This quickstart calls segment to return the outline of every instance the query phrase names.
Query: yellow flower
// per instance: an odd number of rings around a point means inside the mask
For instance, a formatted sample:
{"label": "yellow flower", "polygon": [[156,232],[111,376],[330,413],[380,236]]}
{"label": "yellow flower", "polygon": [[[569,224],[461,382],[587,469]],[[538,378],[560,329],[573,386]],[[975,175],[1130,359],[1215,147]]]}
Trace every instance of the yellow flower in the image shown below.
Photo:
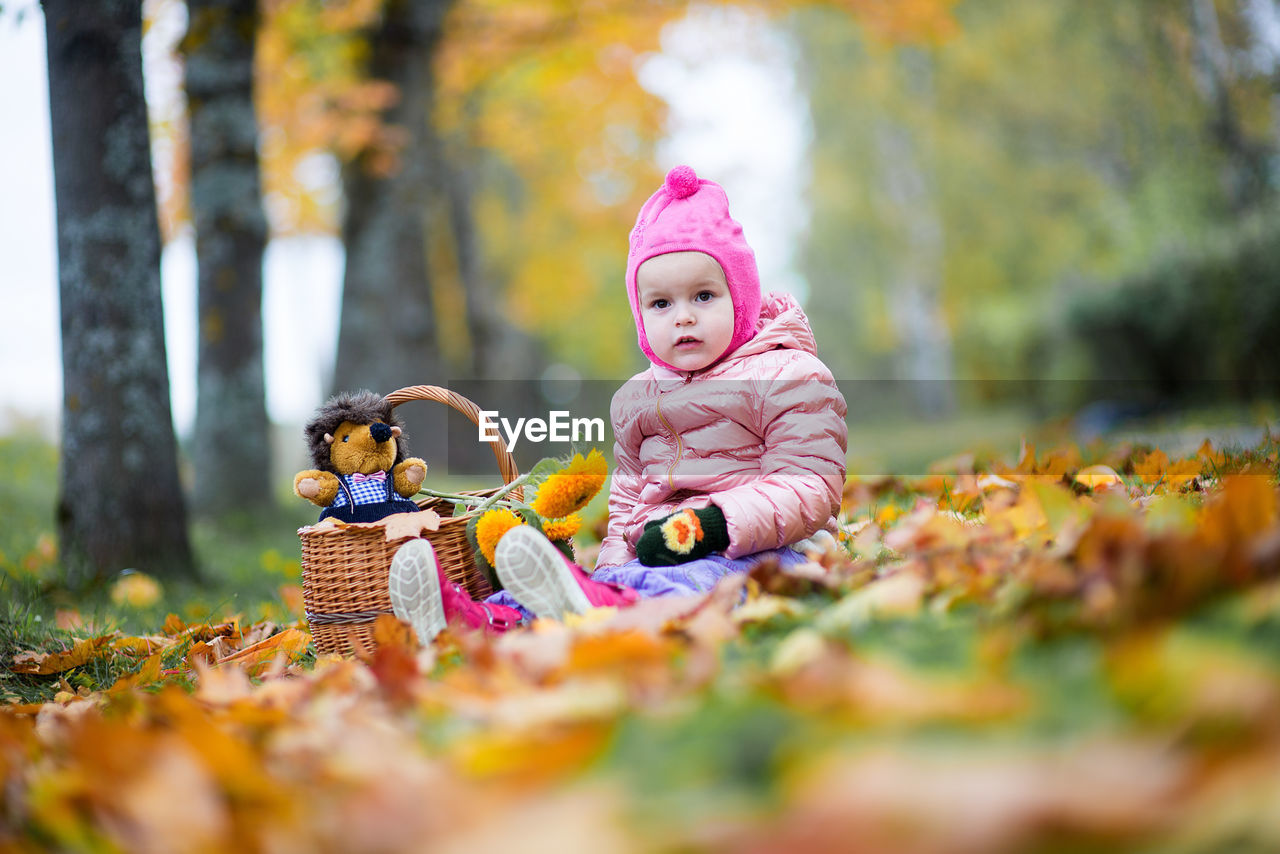
{"label": "yellow flower", "polygon": [[584,460],[582,454],[576,454],[565,468],[547,478],[540,488],[531,506],[538,515],[547,519],[558,519],[567,517],[583,509],[601,488],[607,477],[607,462],[598,450],[593,449]]}
{"label": "yellow flower", "polygon": [[693,510],[687,508],[682,512],[671,516],[661,525],[661,529],[666,547],[677,554],[689,554],[694,547],[695,543],[704,539],[704,534],[700,522]]}
{"label": "yellow flower", "polygon": [[482,553],[492,566],[495,561],[495,551],[498,543],[504,534],[514,527],[525,523],[523,519],[510,510],[503,508],[488,510],[477,522],[475,531],[477,543]]}
{"label": "yellow flower", "polygon": [[578,532],[582,521],[578,514],[574,514],[559,520],[545,522],[543,526],[543,533],[551,541],[568,539]]}

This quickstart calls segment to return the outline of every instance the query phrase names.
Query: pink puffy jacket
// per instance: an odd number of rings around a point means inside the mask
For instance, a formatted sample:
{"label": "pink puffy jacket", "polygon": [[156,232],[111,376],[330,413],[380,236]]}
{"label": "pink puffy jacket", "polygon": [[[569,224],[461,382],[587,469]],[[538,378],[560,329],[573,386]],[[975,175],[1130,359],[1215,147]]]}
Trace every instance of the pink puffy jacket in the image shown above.
{"label": "pink puffy jacket", "polygon": [[688,374],[654,365],[629,380],[612,398],[611,415],[615,439],[615,467],[611,485],[608,532],[597,560],[597,567],[620,565],[635,558],[635,547],[646,521],[659,519],[683,507],[700,508],[714,502],[726,516],[730,541],[726,556],[733,558],[795,543],[823,529],[833,530],[846,472],[846,404],[826,366],[816,356],[814,338],[804,313],[790,295],[766,294],[763,301],[758,334],[723,360],[705,370]]}

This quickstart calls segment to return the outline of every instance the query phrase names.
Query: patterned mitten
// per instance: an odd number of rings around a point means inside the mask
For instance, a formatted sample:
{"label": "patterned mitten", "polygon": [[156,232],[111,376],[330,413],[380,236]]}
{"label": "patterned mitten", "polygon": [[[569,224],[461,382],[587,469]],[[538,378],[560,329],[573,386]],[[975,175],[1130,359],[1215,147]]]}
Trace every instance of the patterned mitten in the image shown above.
{"label": "patterned mitten", "polygon": [[642,564],[648,566],[674,566],[707,556],[712,553],[724,551],[730,545],[726,521],[721,510],[713,504],[698,510],[686,508],[660,520],[649,521],[636,547],[637,557]]}

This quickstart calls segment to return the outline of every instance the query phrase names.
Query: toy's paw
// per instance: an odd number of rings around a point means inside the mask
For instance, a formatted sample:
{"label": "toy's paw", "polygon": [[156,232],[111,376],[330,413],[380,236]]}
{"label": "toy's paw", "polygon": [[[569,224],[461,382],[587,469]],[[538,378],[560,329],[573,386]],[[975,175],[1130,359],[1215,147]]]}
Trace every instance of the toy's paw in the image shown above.
{"label": "toy's paw", "polygon": [[426,465],[417,460],[408,460],[411,464],[404,469],[404,474],[409,483],[416,485],[420,485],[425,478],[426,470]]}
{"label": "toy's paw", "polygon": [[409,497],[417,493],[427,471],[427,464],[419,458],[408,458],[396,466],[394,474],[394,487],[399,494],[405,497]]}
{"label": "toy's paw", "polygon": [[339,487],[337,478],[333,474],[317,470],[308,470],[299,473],[295,476],[294,487],[295,494],[321,507],[329,506],[335,498]]}

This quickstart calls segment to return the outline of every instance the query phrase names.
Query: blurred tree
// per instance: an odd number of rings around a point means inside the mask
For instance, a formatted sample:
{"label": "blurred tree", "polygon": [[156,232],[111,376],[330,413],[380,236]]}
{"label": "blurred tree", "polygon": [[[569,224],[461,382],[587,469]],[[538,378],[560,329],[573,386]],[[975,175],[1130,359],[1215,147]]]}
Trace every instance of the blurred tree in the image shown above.
{"label": "blurred tree", "polygon": [[942,194],[945,181],[933,129],[938,119],[937,45],[951,33],[927,32],[909,42],[890,43],[875,35],[862,40],[855,21],[816,10],[793,17],[793,27],[805,48],[811,113],[815,124],[810,238],[801,257],[810,286],[809,311],[821,352],[838,377],[906,380],[905,400],[920,412],[938,416],[951,408],[954,370],[950,328],[942,301],[947,248]]}
{"label": "blurred tree", "polygon": [[[462,136],[465,151],[482,153],[481,192],[477,206],[492,280],[502,284],[503,303],[516,321],[547,340],[554,356],[596,375],[608,376],[640,367],[631,319],[620,286],[625,270],[625,239],[640,205],[663,178],[654,161],[654,146],[664,131],[665,106],[637,84],[636,72],[647,53],[661,49],[662,29],[688,9],[683,2],[566,4],[552,1],[522,4],[519,13],[498,0],[468,0],[459,4],[449,21],[451,35],[441,47],[442,125]],[[951,0],[912,0],[891,4],[858,0],[824,3],[738,3],[772,16],[812,4],[826,7],[834,17],[854,17],[887,42],[942,38],[952,29]]]}
{"label": "blurred tree", "polygon": [[[378,357],[340,355],[338,369],[357,379],[377,375],[371,361],[413,363],[415,381],[435,364],[472,376],[538,376],[542,361],[530,357],[529,334],[546,341],[551,356],[603,376],[635,367],[634,331],[616,288],[625,267],[624,241],[641,201],[662,178],[653,161],[653,144],[662,133],[663,105],[638,85],[635,70],[646,52],[658,49],[662,27],[687,8],[679,2],[570,4],[553,0],[513,4],[491,0],[423,4],[406,20],[407,10],[376,0],[363,0],[336,8],[290,0],[274,0],[269,6],[268,63],[280,83],[263,108],[272,131],[264,142],[270,194],[286,199],[299,219],[322,209],[291,176],[318,149],[334,150],[348,177],[354,164],[393,187],[422,184],[419,243],[427,258],[428,295],[393,303],[395,311],[415,315],[391,324],[385,302],[347,297],[341,322]],[[948,30],[953,0],[916,0],[894,4],[857,0],[830,4],[865,21],[869,29],[891,40]],[[414,321],[424,325],[417,337],[434,339],[437,352],[410,360],[399,354],[395,328]],[[395,20],[433,57],[403,54],[376,39]],[[769,13],[794,4],[757,3]],[[412,61],[413,68],[394,67],[395,56]],[[369,321],[353,315],[368,310]]]}
{"label": "blurred tree", "polygon": [[110,0],[89,4],[60,0],[44,0],[57,220],[64,395],[58,521],[61,560],[70,581],[84,583],[131,567],[170,578],[196,574],[188,539],[185,505],[178,478],[176,445],[171,418],[160,287],[160,238],[152,173],[141,58],[141,3],[137,0]]}
{"label": "blurred tree", "polygon": [[432,228],[430,202],[443,165],[431,118],[434,101],[433,58],[441,36],[443,17],[453,0],[389,0],[361,35],[367,44],[367,78],[392,86],[396,94],[377,117],[398,144],[391,148],[374,143],[359,148],[343,161],[342,175],[344,198],[342,236],[346,254],[341,321],[333,383],[336,389],[369,388],[384,392],[423,381],[444,381],[428,251]]}
{"label": "blurred tree", "polygon": [[193,449],[196,509],[218,517],[232,512],[252,513],[272,505],[270,437],[265,398],[262,317],[262,263],[268,233],[262,206],[257,149],[258,129],[253,102],[255,45],[259,22],[258,0],[187,0],[189,24],[180,47],[184,58],[184,81],[190,125],[190,205],[195,228],[199,310],[197,404]]}
{"label": "blurred tree", "polygon": [[[1275,193],[1275,134],[1272,82],[1241,72],[1243,52],[1256,32],[1234,7],[1213,6],[1231,74],[1222,74],[1219,96],[1196,89],[1197,59],[1206,49],[1205,25],[1196,26],[1197,0],[1078,5],[1039,0],[959,6],[960,37],[930,47],[932,95],[924,98],[903,68],[903,55],[918,48],[895,45],[842,16],[814,10],[793,18],[793,30],[803,47],[814,125],[812,227],[801,260],[811,288],[809,305],[820,347],[840,376],[898,377],[912,346],[892,312],[902,265],[913,264],[895,203],[885,195],[877,130],[892,122],[926,157],[935,192],[919,200],[937,210],[942,248],[939,307],[954,344],[957,376],[979,381],[967,387],[982,396],[1026,394],[1026,385],[1004,381],[1050,376],[1079,377],[1076,365],[1041,359],[1046,334],[1063,329],[1065,297],[1084,279],[1118,279],[1147,266],[1170,245],[1198,245],[1210,226]],[[1225,133],[1211,132],[1222,112],[1232,117]]]}
{"label": "blurred tree", "polygon": [[1207,129],[1213,142],[1227,155],[1223,162],[1222,179],[1225,197],[1231,210],[1237,214],[1253,207],[1259,201],[1265,185],[1259,178],[1265,173],[1267,148],[1251,141],[1243,126],[1233,94],[1239,83],[1238,74],[1223,37],[1220,17],[1213,0],[1190,0],[1190,28],[1193,39],[1194,80],[1207,105]]}
{"label": "blurred tree", "polygon": [[[948,413],[954,403],[951,382],[954,374],[950,332],[941,313],[940,299],[944,242],[937,195],[936,164],[930,135],[913,133],[909,127],[884,114],[876,119],[873,168],[880,177],[875,192],[896,250],[887,285],[890,318],[902,347],[903,366],[899,375],[910,382],[909,395],[921,413],[934,417]],[[934,61],[924,50],[903,48],[897,52],[896,69],[909,96],[927,112],[935,102]]]}

